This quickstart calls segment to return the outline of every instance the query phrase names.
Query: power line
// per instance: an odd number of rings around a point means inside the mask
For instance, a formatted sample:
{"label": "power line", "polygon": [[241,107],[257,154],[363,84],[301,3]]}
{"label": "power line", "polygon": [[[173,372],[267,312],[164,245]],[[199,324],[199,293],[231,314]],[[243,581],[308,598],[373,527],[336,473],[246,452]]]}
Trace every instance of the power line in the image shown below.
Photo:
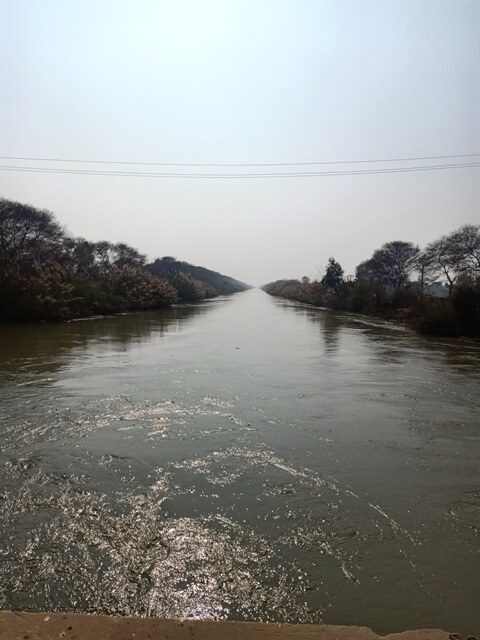
{"label": "power line", "polygon": [[112,176],[121,177],[169,178],[180,179],[254,179],[277,178],[299,178],[356,175],[370,175],[394,173],[401,173],[455,169],[461,169],[479,167],[480,162],[473,162],[469,163],[455,163],[435,165],[428,165],[409,167],[400,167],[333,171],[299,172],[253,173],[196,173],[191,174],[179,173],[168,173],[125,171],[113,171],[89,169],[79,169],[36,167],[25,167],[4,165],[0,167],[1,171],[56,174]]}
{"label": "power line", "polygon": [[429,156],[421,156],[377,159],[344,160],[309,162],[256,163],[180,163],[158,162],[117,161],[55,158],[28,157],[8,156],[0,156],[0,160],[47,162],[81,163],[94,164],[129,165],[158,166],[185,167],[258,167],[303,166],[374,163],[399,162],[405,162],[452,159],[476,157],[480,156],[480,153],[471,153],[469,154],[461,154]]}

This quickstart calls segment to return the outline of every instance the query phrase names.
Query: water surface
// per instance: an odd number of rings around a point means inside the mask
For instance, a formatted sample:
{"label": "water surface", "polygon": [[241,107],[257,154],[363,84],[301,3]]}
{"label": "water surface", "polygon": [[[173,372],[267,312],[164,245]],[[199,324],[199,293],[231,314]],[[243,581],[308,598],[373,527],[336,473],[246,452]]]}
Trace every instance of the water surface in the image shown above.
{"label": "water surface", "polygon": [[344,315],[277,300],[256,289],[234,296],[158,312],[60,324],[1,327],[0,337],[0,608],[225,619],[268,620],[368,625],[381,634],[413,627],[439,627],[463,633],[480,632],[479,588],[480,564],[480,343],[423,338],[401,328],[366,318]]}

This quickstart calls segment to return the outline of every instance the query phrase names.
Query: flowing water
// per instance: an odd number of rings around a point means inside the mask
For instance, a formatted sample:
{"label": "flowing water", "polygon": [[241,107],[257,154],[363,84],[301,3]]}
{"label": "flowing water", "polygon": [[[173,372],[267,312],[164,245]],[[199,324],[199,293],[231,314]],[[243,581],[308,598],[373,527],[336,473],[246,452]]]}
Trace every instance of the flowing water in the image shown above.
{"label": "flowing water", "polygon": [[357,316],[339,314],[270,298],[259,290],[158,312],[59,324],[1,327],[0,340],[0,609],[48,610],[223,619],[361,624],[383,633],[414,627],[439,627],[467,634],[480,631],[480,342],[423,338],[399,327]]}

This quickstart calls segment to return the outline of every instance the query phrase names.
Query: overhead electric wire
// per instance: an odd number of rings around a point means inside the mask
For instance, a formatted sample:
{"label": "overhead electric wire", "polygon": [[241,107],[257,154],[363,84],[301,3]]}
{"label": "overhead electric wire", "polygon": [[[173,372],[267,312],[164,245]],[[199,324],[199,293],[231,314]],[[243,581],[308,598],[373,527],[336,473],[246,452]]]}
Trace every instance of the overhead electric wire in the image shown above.
{"label": "overhead electric wire", "polygon": [[415,166],[335,171],[289,172],[263,173],[168,173],[125,171],[113,171],[89,169],[79,169],[36,167],[27,167],[4,165],[0,166],[0,171],[58,174],[79,175],[92,175],[126,177],[164,178],[187,179],[253,179],[276,178],[296,178],[359,175],[364,175],[413,172],[472,168],[480,166],[480,161],[468,163],[457,163]]}
{"label": "overhead electric wire", "polygon": [[304,166],[350,164],[377,163],[396,162],[406,162],[453,159],[476,157],[480,156],[480,153],[470,153],[466,154],[457,154],[430,156],[421,156],[377,159],[364,159],[356,160],[352,159],[344,160],[305,162],[250,163],[182,163],[160,162],[120,161],[78,159],[56,158],[29,157],[9,156],[0,156],[0,160],[47,162],[81,163],[90,164],[132,165],[155,166],[188,167],[259,167]]}

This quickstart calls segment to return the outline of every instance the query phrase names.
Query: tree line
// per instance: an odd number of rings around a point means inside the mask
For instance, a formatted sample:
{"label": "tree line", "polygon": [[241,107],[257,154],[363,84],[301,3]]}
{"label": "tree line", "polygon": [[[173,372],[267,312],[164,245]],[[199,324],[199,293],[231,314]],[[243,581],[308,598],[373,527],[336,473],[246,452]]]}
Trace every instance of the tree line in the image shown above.
{"label": "tree line", "polygon": [[480,336],[480,225],[464,225],[454,231],[430,243],[423,249],[411,242],[397,241],[388,242],[373,252],[372,256],[357,266],[354,278],[345,279],[342,267],[334,258],[330,258],[322,278],[311,282],[306,276],[301,280],[282,280],[267,284],[263,288],[267,293],[320,306],[380,316],[404,321],[422,333],[450,336]]}
{"label": "tree line", "polygon": [[[148,265],[145,256],[126,243],[94,242],[70,236],[61,226],[51,211],[38,209],[30,205],[0,198],[0,320],[16,321],[61,320],[101,314],[108,314],[135,310],[158,309],[179,302],[197,300],[249,288],[244,284],[206,269],[202,271],[202,278],[194,278],[188,270],[197,268],[182,262],[183,269],[177,268],[173,274],[159,270],[158,265],[175,259],[169,257]],[[222,286],[217,286],[220,278]]]}

